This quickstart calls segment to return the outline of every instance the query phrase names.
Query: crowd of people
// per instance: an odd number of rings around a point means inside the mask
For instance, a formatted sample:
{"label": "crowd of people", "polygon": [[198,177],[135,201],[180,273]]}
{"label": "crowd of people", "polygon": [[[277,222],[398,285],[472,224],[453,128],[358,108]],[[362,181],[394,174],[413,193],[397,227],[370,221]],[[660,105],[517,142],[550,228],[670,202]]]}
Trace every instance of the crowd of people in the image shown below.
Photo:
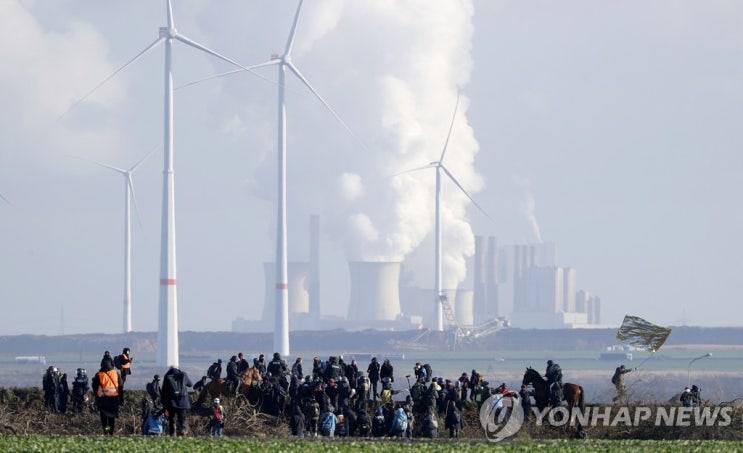
{"label": "crowd of people", "polygon": [[[471,373],[463,372],[458,379],[437,378],[429,364],[415,363],[411,374],[406,374],[407,387],[396,383],[395,369],[389,359],[379,360],[373,356],[364,370],[355,359],[346,364],[343,355],[331,356],[326,361],[315,356],[305,375],[302,358],[298,356],[290,367],[278,352],[268,362],[262,353],[250,363],[241,352],[230,358],[225,368],[228,398],[241,393],[241,375],[251,367],[257,369],[262,378],[258,386],[249,390],[256,391],[263,411],[274,415],[285,414],[292,434],[299,437],[411,437],[416,436],[434,438],[445,432],[451,438],[457,438],[462,425],[462,410],[468,406],[479,407],[493,394],[520,397],[526,420],[530,415],[536,392],[531,386],[522,385],[518,392],[510,390],[505,383],[492,387],[474,368]],[[66,413],[69,400],[75,412],[83,412],[86,407],[99,412],[103,434],[112,435],[124,400],[124,387],[134,359],[129,348],[125,348],[115,357],[106,351],[101,361],[100,368],[89,381],[86,369],[78,368],[70,390],[66,374],[51,365],[43,376],[44,404],[52,412]],[[218,359],[208,367],[204,376],[194,385],[186,372],[172,366],[162,377],[157,374],[145,385],[147,395],[142,402],[142,434],[185,434],[186,418],[193,404],[189,394],[207,392],[207,382],[222,380],[222,360]],[[544,377],[548,385],[550,405],[559,405],[561,400],[562,372],[559,365],[549,359]],[[210,434],[222,438],[226,416],[222,400],[218,397],[209,400]],[[615,402],[625,397],[625,375],[637,369],[619,365],[611,379],[617,391]],[[686,388],[679,398],[683,406],[699,406],[701,402],[701,389],[695,385]],[[94,404],[87,399],[91,389],[94,396]],[[439,420],[444,422],[441,430]]]}

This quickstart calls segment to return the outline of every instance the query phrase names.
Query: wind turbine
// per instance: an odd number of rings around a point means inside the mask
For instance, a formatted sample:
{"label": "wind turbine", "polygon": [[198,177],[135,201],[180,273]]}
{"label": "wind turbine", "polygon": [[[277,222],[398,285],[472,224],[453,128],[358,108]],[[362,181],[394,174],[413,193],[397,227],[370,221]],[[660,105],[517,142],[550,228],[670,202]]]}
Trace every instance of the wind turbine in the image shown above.
{"label": "wind turbine", "polygon": [[252,71],[236,62],[190,39],[176,30],[173,15],[171,0],[166,0],[167,26],[159,28],[159,35],[156,40],[85,95],[74,103],[61,117],[121,71],[161,43],[165,42],[164,137],[164,156],[161,241],[158,340],[157,364],[161,366],[179,366],[179,359],[177,297],[175,215],[174,202],[173,131],[174,127],[173,116],[173,94],[172,49],[173,40],[179,41],[252,73]]}
{"label": "wind turbine", "polygon": [[124,229],[125,233],[124,242],[124,295],[123,318],[123,333],[132,332],[131,309],[131,204],[133,200],[138,219],[140,218],[137,207],[135,195],[133,187],[132,174],[143,162],[153,154],[156,149],[154,149],[130,168],[126,170],[99,162],[95,161],[91,162],[102,167],[110,169],[123,175],[125,184],[125,194]]}
{"label": "wind turbine", "polygon": [[347,131],[358,141],[363,149],[368,149],[364,143],[359,138],[312,86],[293,63],[291,57],[291,52],[303,1],[300,0],[295,15],[283,54],[279,55],[274,54],[268,61],[245,68],[235,70],[205,78],[185,85],[180,88],[196,84],[208,80],[249,70],[276,65],[278,69],[278,201],[277,223],[276,262],[276,289],[274,343],[274,351],[279,352],[284,355],[288,355],[290,350],[289,338],[288,305],[288,273],[286,198],[286,124],[285,85],[287,68],[301,81]]}
{"label": "wind turbine", "polygon": [[435,298],[437,310],[436,315],[436,330],[443,331],[443,302],[446,296],[442,287],[442,242],[440,222],[441,173],[443,172],[467,197],[473,204],[489,218],[488,214],[484,210],[469,194],[457,180],[449,170],[444,166],[443,161],[445,156],[457,113],[460,96],[458,95],[454,111],[449,129],[441,155],[438,161],[432,162],[425,166],[413,169],[408,171],[415,171],[430,168],[436,168],[435,205]]}

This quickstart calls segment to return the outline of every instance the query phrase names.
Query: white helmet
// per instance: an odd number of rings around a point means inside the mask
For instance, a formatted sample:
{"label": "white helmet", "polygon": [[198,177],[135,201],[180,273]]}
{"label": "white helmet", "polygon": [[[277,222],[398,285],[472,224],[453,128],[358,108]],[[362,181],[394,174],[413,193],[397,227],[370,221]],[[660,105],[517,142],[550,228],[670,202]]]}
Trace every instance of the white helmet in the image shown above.
{"label": "white helmet", "polygon": [[213,401],[213,404],[217,405],[220,404],[220,400],[219,398],[215,398]]}

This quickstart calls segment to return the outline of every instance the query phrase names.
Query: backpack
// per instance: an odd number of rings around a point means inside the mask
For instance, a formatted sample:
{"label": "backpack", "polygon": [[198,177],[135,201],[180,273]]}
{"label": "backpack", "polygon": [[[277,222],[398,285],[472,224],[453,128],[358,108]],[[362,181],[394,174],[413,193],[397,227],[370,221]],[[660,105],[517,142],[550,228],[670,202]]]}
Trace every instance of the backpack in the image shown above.
{"label": "backpack", "polygon": [[395,413],[395,417],[393,421],[393,427],[395,427],[397,431],[403,431],[407,429],[408,425],[408,420],[407,415],[403,408],[398,408]]}
{"label": "backpack", "polygon": [[612,377],[611,382],[612,384],[617,385],[619,382],[619,373],[615,372],[615,373]]}
{"label": "backpack", "polygon": [[213,417],[215,421],[221,422],[223,419],[223,414],[221,406],[219,407],[214,407],[213,410]]}
{"label": "backpack", "polygon": [[119,370],[123,369],[122,368],[122,360],[121,355],[116,355],[113,359],[115,368]]}
{"label": "backpack", "polygon": [[145,421],[142,431],[142,435],[161,435],[163,432],[163,425],[161,419],[150,414]]}
{"label": "backpack", "polygon": [[365,392],[369,391],[370,386],[370,382],[368,377],[366,376],[359,376],[357,380],[357,387],[361,389]]}
{"label": "backpack", "polygon": [[321,428],[324,430],[328,431],[332,429],[333,420],[334,414],[331,412],[326,412],[323,417],[321,424]]}
{"label": "backpack", "polygon": [[427,363],[422,366],[424,367],[426,371],[426,375],[425,382],[430,382],[432,377],[432,369],[430,365],[430,364]]}
{"label": "backpack", "polygon": [[184,387],[183,376],[180,372],[176,374],[171,374],[166,376],[166,378],[170,384],[171,388],[171,394],[174,399],[180,398],[184,396],[185,392]]}

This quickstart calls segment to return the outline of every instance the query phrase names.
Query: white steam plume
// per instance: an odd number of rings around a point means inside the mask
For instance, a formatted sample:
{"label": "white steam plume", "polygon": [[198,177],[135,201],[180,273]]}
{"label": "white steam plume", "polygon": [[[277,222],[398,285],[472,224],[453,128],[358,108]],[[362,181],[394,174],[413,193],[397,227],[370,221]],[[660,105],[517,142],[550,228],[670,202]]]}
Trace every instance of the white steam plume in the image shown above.
{"label": "white steam plume", "polygon": [[[355,112],[364,112],[355,121],[361,136],[368,137],[370,153],[362,150],[347,160],[338,184],[349,188],[348,192],[327,194],[341,209],[332,233],[343,240],[349,260],[402,260],[429,238],[433,244],[435,173],[434,168],[391,176],[427,164],[440,158],[460,87],[466,87],[472,68],[470,52],[473,8],[471,2],[457,0],[437,2],[434,8],[427,0],[412,0],[403,2],[370,0],[338,3],[342,10],[335,26],[343,29],[344,45],[334,49],[336,58],[358,59],[354,55],[374,56],[374,62],[348,75],[344,82],[354,90]],[[446,176],[442,175],[441,221],[443,248],[443,285],[454,288],[466,277],[465,258],[474,252],[473,234],[466,218],[466,207],[471,203]],[[468,102],[465,88],[443,163],[472,195],[482,188],[482,182],[473,165],[478,146],[466,117]],[[425,269],[414,269],[420,284],[429,285],[433,269],[429,260]],[[348,173],[352,173],[360,178],[351,186]],[[348,30],[352,30],[356,40],[349,41]],[[362,186],[364,191],[352,189]]]}
{"label": "white steam plume", "polygon": [[520,184],[524,190],[524,199],[520,207],[522,212],[528,221],[537,242],[542,243],[541,234],[535,211],[535,200],[531,190],[531,185],[529,179],[523,179]]}

